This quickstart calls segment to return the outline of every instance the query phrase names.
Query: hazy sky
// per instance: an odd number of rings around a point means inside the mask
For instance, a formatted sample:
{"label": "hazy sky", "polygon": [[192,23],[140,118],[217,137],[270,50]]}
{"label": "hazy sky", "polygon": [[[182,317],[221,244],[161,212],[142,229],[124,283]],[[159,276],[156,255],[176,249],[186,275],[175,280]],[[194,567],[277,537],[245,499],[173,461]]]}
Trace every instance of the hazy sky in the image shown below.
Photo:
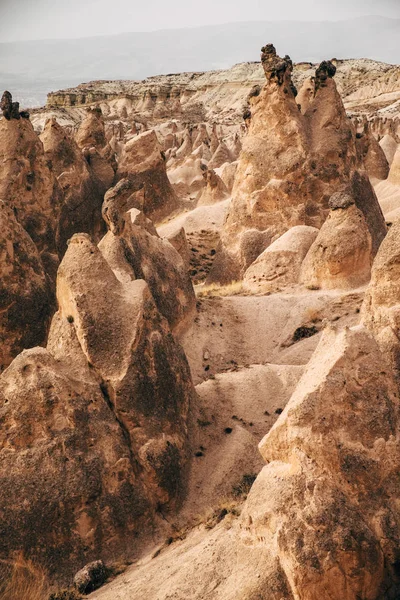
{"label": "hazy sky", "polygon": [[168,0],[0,0],[0,42],[35,39],[70,38],[126,32],[147,31],[168,28],[192,27],[237,21],[276,20],[292,19],[297,20],[337,20],[366,15],[379,15],[400,18],[400,0],[280,0]]}

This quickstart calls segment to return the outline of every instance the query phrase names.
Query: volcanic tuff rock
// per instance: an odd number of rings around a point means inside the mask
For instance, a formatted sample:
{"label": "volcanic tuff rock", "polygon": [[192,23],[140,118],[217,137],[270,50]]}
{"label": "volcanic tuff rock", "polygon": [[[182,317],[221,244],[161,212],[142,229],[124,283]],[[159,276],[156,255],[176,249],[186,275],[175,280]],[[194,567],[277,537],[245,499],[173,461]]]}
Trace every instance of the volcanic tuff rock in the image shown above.
{"label": "volcanic tuff rock", "polygon": [[245,273],[243,282],[244,289],[254,292],[261,293],[271,293],[279,291],[292,284],[297,284],[300,276],[300,270],[302,262],[319,232],[317,228],[306,226],[297,226],[290,229],[269,246],[250,266]]}
{"label": "volcanic tuff rock", "polygon": [[372,253],[372,246],[371,237],[363,213],[356,207],[352,198],[345,194],[335,194],[330,201],[332,209],[305,258],[301,268],[301,282],[310,289],[330,289],[339,288],[344,289],[355,288],[368,283],[371,275]]}
{"label": "volcanic tuff rock", "polygon": [[383,149],[374,136],[371,131],[368,121],[364,120],[361,133],[357,133],[357,145],[369,177],[381,180],[387,179],[389,172],[389,164]]}
{"label": "volcanic tuff rock", "polygon": [[75,142],[57,122],[53,117],[46,124],[40,138],[43,144],[46,158],[64,193],[64,201],[61,211],[59,229],[59,246],[62,253],[66,250],[68,240],[75,233],[85,232],[91,234],[95,240],[99,241],[106,230],[101,212],[104,192],[104,186],[96,177]]}
{"label": "volcanic tuff rock", "polygon": [[167,320],[172,330],[176,333],[182,332],[194,316],[196,302],[192,283],[184,260],[175,248],[166,240],[159,237],[152,223],[139,210],[131,209],[126,215],[119,213],[116,220],[109,222],[110,230],[100,243],[99,248],[114,270],[130,280],[141,279],[146,281],[159,311]]}
{"label": "volcanic tuff rock", "polygon": [[83,152],[86,159],[98,179],[103,185],[103,193],[113,184],[115,176],[116,165],[114,153],[106,137],[105,130],[104,121],[101,109],[97,105],[93,108],[88,108],[85,119],[83,119],[75,136],[76,142]]}
{"label": "volcanic tuff rock", "polygon": [[197,205],[208,205],[225,200],[229,195],[229,193],[224,183],[220,177],[216,173],[213,169],[207,169],[203,175],[206,185],[202,192]]}
{"label": "volcanic tuff rock", "polygon": [[10,364],[13,359],[25,348],[41,344],[45,341],[52,313],[54,309],[55,298],[38,252],[37,248],[27,233],[15,218],[13,210],[0,200],[0,270],[1,274],[0,297],[0,338],[1,342],[0,359],[0,371]]}
{"label": "volcanic tuff rock", "polygon": [[248,134],[244,140],[232,194],[232,202],[221,236],[222,246],[209,277],[209,281],[227,282],[241,278],[246,267],[240,255],[241,237],[244,230],[254,228],[262,231],[269,230],[272,235],[280,235],[293,226],[300,225],[321,226],[327,215],[329,197],[338,189],[348,187],[355,198],[357,206],[365,215],[373,241],[373,248],[375,253],[385,234],[385,223],[375,195],[357,153],[355,131],[347,117],[342,102],[332,78],[336,68],[330,63],[322,63],[316,73],[315,95],[306,113],[302,115],[296,103],[291,80],[292,64],[289,58],[280,59],[272,45],[263,52],[262,58],[267,81],[263,89],[249,97],[249,112],[250,118]]}
{"label": "volcanic tuff rock", "polygon": [[373,264],[370,284],[367,290],[362,310],[362,321],[374,334],[383,352],[398,375],[400,371],[399,351],[400,347],[400,326],[399,315],[400,293],[400,248],[399,243],[400,221],[395,221],[390,228],[388,233],[378,252]]}
{"label": "volcanic tuff rock", "polygon": [[165,161],[155,132],[152,130],[132,138],[126,144],[118,168],[118,177],[128,179],[133,187],[132,191],[137,191],[143,188],[144,192],[143,210],[145,215],[155,220],[159,220],[165,217],[178,208],[178,200],[167,177]]}
{"label": "volcanic tuff rock", "polygon": [[394,138],[390,135],[386,134],[380,141],[379,143],[384,152],[390,168],[392,164],[398,145]]}
{"label": "volcanic tuff rock", "polygon": [[66,582],[77,568],[101,555],[106,560],[134,554],[142,532],[152,527],[155,511],[167,510],[177,503],[184,490],[187,435],[186,421],[193,390],[188,366],[183,352],[171,334],[167,321],[160,315],[145,281],[119,282],[101,253],[85,233],[73,236],[59,269],[57,281],[58,312],[53,319],[47,349],[37,348],[22,353],[1,376],[0,430],[2,435],[0,459],[1,486],[0,556],[9,556],[12,551],[21,551],[47,569],[51,578]]}
{"label": "volcanic tuff rock", "polygon": [[57,247],[56,240],[58,229],[58,222],[63,200],[62,192],[54,175],[47,164],[42,144],[35,132],[29,119],[11,120],[4,118],[0,120],[0,198],[13,208],[17,220],[30,236],[41,254],[46,253],[55,253]]}
{"label": "volcanic tuff rock", "polygon": [[400,587],[397,565],[399,560],[397,507],[400,491],[396,475],[399,458],[399,395],[391,371],[374,340],[361,327],[339,332],[327,329],[290,400],[273,427],[260,444],[260,451],[267,463],[253,485],[238,520],[228,515],[212,532],[200,530],[156,558],[126,574],[123,583],[95,595],[96,600],[110,600],[115,592],[132,599],[165,600],[172,595],[178,600],[189,597],[195,600],[252,600],[257,597],[272,600],[319,600],[327,598],[334,600],[392,600],[397,597]]}

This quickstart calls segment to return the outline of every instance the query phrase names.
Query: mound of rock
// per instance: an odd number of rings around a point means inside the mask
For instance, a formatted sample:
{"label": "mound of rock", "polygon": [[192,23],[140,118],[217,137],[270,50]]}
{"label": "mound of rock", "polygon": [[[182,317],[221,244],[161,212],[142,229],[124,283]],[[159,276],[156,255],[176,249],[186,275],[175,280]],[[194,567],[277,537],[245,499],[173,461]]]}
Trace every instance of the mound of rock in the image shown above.
{"label": "mound of rock", "polygon": [[257,293],[274,293],[280,291],[286,287],[295,284],[299,281],[301,265],[306,255],[319,232],[318,229],[307,226],[298,226],[290,229],[273,243],[263,252],[258,257],[246,271],[243,280],[243,286],[245,290]]}
{"label": "mound of rock", "polygon": [[363,214],[355,205],[354,199],[346,193],[337,193],[332,196],[330,200],[331,211],[306,256],[301,268],[301,282],[310,289],[348,289],[355,288],[368,283],[371,274],[372,252],[372,245],[371,236]]}
{"label": "mound of rock", "polygon": [[64,201],[60,216],[59,235],[59,248],[61,252],[65,252],[68,239],[75,233],[89,233],[95,240],[99,241],[105,232],[105,227],[101,212],[104,192],[104,186],[96,177],[75,142],[57,122],[55,118],[48,120],[40,137],[43,144],[47,162],[56,176],[64,194]]}
{"label": "mound of rock", "polygon": [[130,139],[126,144],[118,168],[118,176],[129,180],[133,187],[133,191],[144,190],[144,197],[143,212],[151,219],[157,221],[167,216],[178,208],[178,201],[167,176],[165,160],[162,154],[160,145],[155,132],[151,130]]}

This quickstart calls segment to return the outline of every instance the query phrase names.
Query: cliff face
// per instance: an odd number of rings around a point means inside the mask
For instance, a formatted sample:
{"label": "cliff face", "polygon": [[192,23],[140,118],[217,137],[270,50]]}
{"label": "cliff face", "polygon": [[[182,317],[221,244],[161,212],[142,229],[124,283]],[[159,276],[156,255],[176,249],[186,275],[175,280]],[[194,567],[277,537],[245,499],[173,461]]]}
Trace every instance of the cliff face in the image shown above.
{"label": "cliff face", "polygon": [[[264,85],[263,72],[261,63],[239,63],[228,70],[177,74],[151,77],[141,81],[95,81],[73,88],[50,93],[47,102],[47,110],[63,108],[68,111],[73,107],[79,107],[96,103],[106,103],[117,112],[123,98],[127,113],[146,113],[157,120],[182,115],[186,120],[201,121],[211,117],[221,122],[241,122],[242,109],[253,85]],[[386,133],[398,133],[398,125],[400,93],[400,67],[366,59],[334,60],[337,69],[336,80],[337,86],[349,114],[367,114],[373,123],[373,132],[382,136]],[[298,90],[306,79],[313,76],[317,65],[310,63],[299,63],[294,66],[293,79]]]}

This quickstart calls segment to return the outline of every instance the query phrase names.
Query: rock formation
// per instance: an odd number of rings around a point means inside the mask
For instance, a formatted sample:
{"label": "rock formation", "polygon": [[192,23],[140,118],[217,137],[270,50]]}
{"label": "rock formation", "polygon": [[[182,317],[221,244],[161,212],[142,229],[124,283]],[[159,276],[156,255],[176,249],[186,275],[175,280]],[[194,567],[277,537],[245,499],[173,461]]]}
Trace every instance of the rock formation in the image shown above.
{"label": "rock formation", "polygon": [[1,339],[0,362],[0,371],[4,370],[22,350],[45,342],[51,316],[54,309],[54,297],[40,257],[37,248],[23,227],[16,221],[13,210],[0,200],[0,226],[2,234],[0,241],[0,263],[1,281],[0,304],[0,333]]}
{"label": "rock formation", "polygon": [[37,247],[41,255],[56,254],[57,245],[56,241],[60,211],[63,201],[63,196],[57,181],[47,164],[42,144],[35,132],[29,119],[3,118],[0,122],[0,198],[13,208],[17,221],[27,232]]}
{"label": "rock formation", "polygon": [[89,108],[87,111],[86,118],[82,121],[76,134],[75,139],[85,158],[95,174],[97,178],[103,185],[103,193],[114,184],[116,165],[114,154],[110,145],[107,140],[102,113],[101,109],[97,105],[93,109]]}
{"label": "rock formation", "polygon": [[221,178],[217,175],[213,169],[207,169],[207,171],[204,171],[204,179],[206,183],[206,187],[204,188],[198,201],[198,205],[208,205],[216,203],[226,199],[230,195],[224,183]]}
{"label": "rock formation", "polygon": [[105,231],[104,223],[101,212],[104,192],[104,186],[95,176],[75,142],[54,119],[48,120],[40,137],[44,147],[47,162],[56,176],[64,194],[64,201],[60,216],[59,235],[59,248],[63,254],[66,249],[68,239],[75,233],[90,233],[95,240],[99,241]]}
{"label": "rock formation", "polygon": [[11,92],[5,91],[2,96],[0,103],[0,108],[5,119],[8,120],[14,119],[18,120],[22,117],[27,118],[27,112],[20,113],[19,108],[19,102],[13,102]]}
{"label": "rock formation", "polygon": [[382,350],[387,357],[396,373],[400,375],[400,326],[399,315],[400,293],[399,281],[400,267],[400,247],[399,243],[400,221],[395,221],[391,227],[374,261],[372,271],[370,284],[367,290],[362,310],[362,320],[375,336]]}
{"label": "rock formation", "polygon": [[178,200],[167,177],[165,161],[155,132],[151,130],[129,140],[126,144],[118,168],[118,177],[128,179],[131,183],[134,191],[144,188],[144,196],[143,213],[154,221],[162,219],[170,214],[178,208]]}
{"label": "rock formation", "polygon": [[[260,444],[260,450],[268,465],[260,475],[249,497],[243,519],[243,524],[248,533],[264,540],[272,547],[271,533],[277,545],[279,561],[290,591],[285,597],[312,599],[322,598],[371,599],[394,597],[399,584],[396,570],[398,523],[394,517],[398,491],[392,479],[399,454],[399,404],[398,391],[390,371],[375,342],[362,330],[352,330],[339,333],[327,330],[304,375],[281,417]],[[383,495],[377,494],[377,489],[386,490]]]}
{"label": "rock formation", "polygon": [[243,281],[243,286],[245,290],[258,293],[270,293],[277,292],[290,285],[298,283],[300,275],[300,271],[302,262],[318,234],[318,229],[307,226],[297,226],[290,229],[269,246],[250,266],[245,273]]}
{"label": "rock formation", "polygon": [[357,134],[357,143],[361,157],[370,178],[381,180],[387,179],[389,172],[389,164],[384,151],[371,132],[368,121],[364,122],[362,132]]}
{"label": "rock formation", "polygon": [[321,227],[328,213],[328,199],[337,189],[347,189],[354,196],[357,207],[364,213],[373,241],[373,251],[377,251],[386,231],[384,220],[377,200],[357,153],[355,131],[347,116],[333,79],[335,68],[332,63],[322,62],[315,75],[315,93],[311,103],[304,115],[298,109],[291,77],[292,63],[289,58],[279,59],[273,46],[263,47],[262,62],[267,82],[262,90],[254,92],[249,98],[248,133],[244,140],[232,195],[232,202],[222,233],[222,244],[208,281],[228,282],[242,277],[246,267],[240,257],[241,235],[244,230],[254,228],[263,231],[269,229],[272,235],[281,235],[292,226],[303,225]]}
{"label": "rock formation", "polygon": [[394,138],[388,134],[385,134],[379,143],[381,147],[384,152],[390,168],[391,167],[398,145]]}
{"label": "rock formation", "polygon": [[195,308],[195,295],[185,262],[176,249],[165,239],[160,238],[151,222],[139,210],[132,209],[126,215],[113,213],[114,219],[108,221],[110,230],[100,243],[99,248],[116,273],[123,273],[132,280],[141,278],[147,282],[159,311],[167,320],[172,330],[176,333],[182,332],[194,316]]}
{"label": "rock formation", "polygon": [[390,169],[388,180],[391,183],[396,185],[400,185],[400,148],[398,147],[395,154],[394,155],[392,163]]}
{"label": "rock formation", "polygon": [[188,366],[182,350],[171,335],[167,322],[158,311],[145,281],[119,282],[98,249],[85,233],[73,236],[58,272],[57,289],[59,309],[53,320],[47,349],[35,348],[19,355],[1,377],[1,443],[0,466],[1,476],[0,557],[8,557],[15,551],[22,551],[48,572],[50,578],[60,583],[69,581],[74,571],[100,556],[105,560],[134,555],[143,531],[151,528],[155,515],[172,507],[181,497],[185,481],[187,417],[193,390]]}
{"label": "rock formation", "polygon": [[331,289],[338,288],[345,289],[358,287],[369,282],[371,273],[372,255],[372,240],[363,213],[357,208],[352,197],[343,193],[333,194],[330,200],[331,211],[306,256],[301,268],[301,282],[310,289]]}

